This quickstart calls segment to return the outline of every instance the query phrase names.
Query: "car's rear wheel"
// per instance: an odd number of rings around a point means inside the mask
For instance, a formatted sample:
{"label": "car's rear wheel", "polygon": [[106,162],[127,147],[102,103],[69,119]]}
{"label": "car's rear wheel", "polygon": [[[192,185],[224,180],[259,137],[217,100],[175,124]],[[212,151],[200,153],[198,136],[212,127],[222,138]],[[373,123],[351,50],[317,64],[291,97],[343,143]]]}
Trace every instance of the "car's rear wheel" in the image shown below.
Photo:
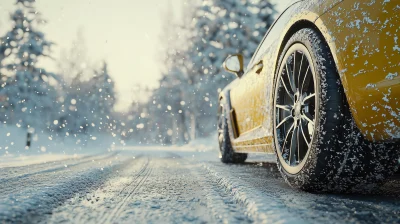
{"label": "car's rear wheel", "polygon": [[229,132],[228,121],[225,113],[224,108],[221,108],[218,119],[218,139],[220,151],[220,158],[223,163],[244,163],[247,158],[247,154],[243,153],[235,153],[232,147]]}
{"label": "car's rear wheel", "polygon": [[287,43],[280,58],[279,68],[275,83],[274,106],[274,140],[277,157],[278,167],[286,181],[293,187],[313,191],[334,191],[338,192],[370,189],[394,172],[398,164],[399,154],[394,145],[370,143],[364,139],[354,124],[334,61],[329,49],[320,34],[311,29],[302,29],[293,35]]}

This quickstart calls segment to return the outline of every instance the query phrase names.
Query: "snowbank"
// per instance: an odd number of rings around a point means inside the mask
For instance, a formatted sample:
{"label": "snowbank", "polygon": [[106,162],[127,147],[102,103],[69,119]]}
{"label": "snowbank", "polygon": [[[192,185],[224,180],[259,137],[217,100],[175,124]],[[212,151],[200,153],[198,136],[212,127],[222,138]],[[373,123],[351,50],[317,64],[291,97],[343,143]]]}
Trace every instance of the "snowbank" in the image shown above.
{"label": "snowbank", "polygon": [[211,136],[207,138],[202,138],[196,139],[190,142],[186,145],[182,146],[181,147],[186,149],[200,152],[204,152],[213,151],[218,152],[218,136],[216,132],[213,133],[209,135]]}
{"label": "snowbank", "polygon": [[32,134],[32,139],[30,148],[26,147],[27,135],[27,130],[16,126],[0,125],[0,167],[20,166],[46,162],[79,157],[83,155],[97,154],[115,150],[115,148],[120,146],[123,144],[115,137],[104,134],[97,136],[85,136],[87,135],[78,136],[72,135],[63,137],[55,136],[54,134],[43,132],[39,132]]}

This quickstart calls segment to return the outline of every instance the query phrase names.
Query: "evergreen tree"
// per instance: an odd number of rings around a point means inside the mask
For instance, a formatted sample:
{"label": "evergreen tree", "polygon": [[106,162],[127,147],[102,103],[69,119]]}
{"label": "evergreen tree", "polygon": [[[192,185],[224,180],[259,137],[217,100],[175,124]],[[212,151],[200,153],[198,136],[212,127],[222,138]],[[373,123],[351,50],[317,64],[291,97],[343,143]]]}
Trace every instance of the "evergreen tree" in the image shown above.
{"label": "evergreen tree", "polygon": [[[41,124],[46,124],[47,128],[54,117],[55,105],[58,105],[57,94],[53,84],[60,80],[55,74],[46,71],[45,69],[37,67],[38,58],[47,57],[52,43],[46,40],[44,34],[37,29],[38,25],[44,23],[39,14],[35,9],[33,0],[17,0],[18,8],[11,16],[13,23],[13,28],[8,34],[14,42],[10,44],[15,46],[16,52],[16,60],[11,64],[7,65],[8,69],[14,73],[7,81],[7,85],[1,90],[3,94],[8,95],[8,103],[10,106],[11,112],[19,122],[26,127],[33,126],[44,126]],[[47,118],[47,122],[42,121]]]}
{"label": "evergreen tree", "polygon": [[111,77],[108,72],[108,67],[105,61],[102,66],[101,71],[94,71],[95,75],[91,81],[91,93],[92,113],[96,122],[101,129],[107,130],[113,127],[112,118],[113,109],[115,104],[115,96],[114,83]]}
{"label": "evergreen tree", "polygon": [[61,131],[67,136],[74,134],[86,134],[91,126],[89,126],[90,111],[89,100],[89,90],[87,86],[87,82],[82,82],[79,75],[73,79],[71,83],[64,91],[64,101],[62,113],[59,119],[59,123],[63,125],[60,131]]}
{"label": "evergreen tree", "polygon": [[87,49],[84,38],[82,29],[78,29],[77,36],[75,40],[73,40],[72,45],[68,50],[64,49],[61,51],[60,58],[57,63],[57,65],[60,74],[62,74],[67,84],[72,82],[72,80],[78,75],[82,78],[86,78],[91,72],[89,68],[89,61],[87,55],[86,56]]}

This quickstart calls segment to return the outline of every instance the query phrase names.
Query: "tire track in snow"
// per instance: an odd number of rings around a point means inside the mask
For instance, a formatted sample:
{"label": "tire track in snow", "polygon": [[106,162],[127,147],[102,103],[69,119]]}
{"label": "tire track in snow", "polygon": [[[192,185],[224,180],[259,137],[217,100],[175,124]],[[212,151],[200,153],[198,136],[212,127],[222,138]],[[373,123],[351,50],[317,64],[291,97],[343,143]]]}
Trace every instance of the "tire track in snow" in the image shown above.
{"label": "tire track in snow", "polygon": [[54,185],[54,181],[63,179],[62,177],[74,176],[78,173],[83,173],[89,168],[99,167],[99,169],[109,166],[112,162],[117,160],[116,154],[112,154],[104,157],[100,159],[94,161],[90,160],[80,163],[72,164],[65,166],[58,167],[54,169],[46,170],[42,172],[38,172],[7,179],[0,182],[0,199],[7,195],[12,194],[18,194],[24,191],[37,188],[42,188],[47,187],[47,184]]}
{"label": "tire track in snow", "polygon": [[143,167],[138,172],[135,176],[133,180],[119,192],[119,195],[124,194],[122,193],[127,192],[127,195],[118,203],[110,214],[105,213],[106,215],[101,219],[100,223],[112,223],[123,211],[127,204],[134,194],[136,190],[140,188],[150,175],[152,171],[152,167],[150,166],[151,158],[148,158],[148,159]]}
{"label": "tire track in snow", "polygon": [[198,166],[195,167],[199,169],[191,170],[190,173],[197,178],[205,193],[205,199],[207,207],[212,215],[218,222],[223,223],[250,223],[254,222],[247,216],[243,210],[242,206],[236,204],[234,199],[226,192],[224,188],[217,183],[214,178],[208,178],[207,171]]}
{"label": "tire track in snow", "polygon": [[310,223],[397,223],[400,216],[398,194],[394,198],[392,194],[397,192],[399,182],[394,180],[393,186],[385,184],[382,188],[387,189],[390,193],[382,193],[378,191],[375,195],[339,194],[314,194],[290,188],[284,181],[277,170],[276,164],[266,164],[262,167],[258,166],[254,163],[239,165],[229,165],[209,162],[203,164],[203,168],[207,171],[211,178],[215,179],[237,202],[244,205],[249,216],[253,218],[256,223],[294,222],[295,223],[303,222]]}
{"label": "tire track in snow", "polygon": [[[132,160],[128,160],[124,160],[104,167],[97,164],[79,173],[64,177],[58,180],[57,179],[43,187],[42,186],[38,187],[32,186],[30,188],[15,194],[11,194],[6,197],[0,198],[0,223],[33,223],[38,222],[43,218],[45,214],[51,214],[53,209],[80,192],[87,192],[98,187],[116,171],[123,169],[127,166],[132,163]],[[2,183],[0,183],[0,188],[3,188]],[[51,174],[51,176],[58,175],[56,174]]]}
{"label": "tire track in snow", "polygon": [[238,203],[244,206],[247,215],[252,218],[255,223],[307,223],[303,220],[293,216],[285,207],[279,200],[279,198],[267,195],[262,192],[258,192],[258,189],[253,189],[249,186],[243,181],[239,179],[233,177],[220,172],[210,165],[204,163],[202,167],[206,170],[209,176],[214,179],[214,181],[226,190],[234,199]]}

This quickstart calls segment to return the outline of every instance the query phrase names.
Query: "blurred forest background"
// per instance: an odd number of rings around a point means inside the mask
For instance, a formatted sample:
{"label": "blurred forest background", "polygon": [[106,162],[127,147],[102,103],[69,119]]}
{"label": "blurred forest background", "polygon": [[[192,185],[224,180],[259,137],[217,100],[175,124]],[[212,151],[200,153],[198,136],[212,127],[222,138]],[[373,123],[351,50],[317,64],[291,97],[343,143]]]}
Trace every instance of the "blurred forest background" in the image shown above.
{"label": "blurred forest background", "polygon": [[53,138],[75,138],[77,144],[84,145],[101,134],[109,135],[123,143],[128,140],[143,144],[184,144],[194,139],[216,133],[216,113],[218,106],[218,95],[222,88],[235,79],[234,75],[224,72],[221,66],[227,55],[241,52],[248,61],[277,15],[274,5],[266,0],[221,0],[193,1],[185,5],[183,19],[175,20],[172,9],[162,12],[164,20],[163,31],[160,40],[162,46],[157,59],[163,64],[162,77],[159,82],[159,88],[153,89],[145,88],[139,85],[134,87],[135,99],[143,99],[134,101],[127,112],[118,112],[114,110],[116,99],[113,79],[108,70],[106,61],[90,64],[90,55],[86,55],[85,40],[79,32],[70,49],[65,49],[58,61],[58,72],[52,73],[39,66],[39,61],[43,58],[52,58],[51,46],[55,44],[46,38],[46,34],[41,31],[41,27],[46,25],[45,16],[36,10],[34,0],[16,0],[15,11],[10,12],[10,20],[5,22],[12,23],[12,28],[0,37],[0,122],[4,125],[50,133]]}

